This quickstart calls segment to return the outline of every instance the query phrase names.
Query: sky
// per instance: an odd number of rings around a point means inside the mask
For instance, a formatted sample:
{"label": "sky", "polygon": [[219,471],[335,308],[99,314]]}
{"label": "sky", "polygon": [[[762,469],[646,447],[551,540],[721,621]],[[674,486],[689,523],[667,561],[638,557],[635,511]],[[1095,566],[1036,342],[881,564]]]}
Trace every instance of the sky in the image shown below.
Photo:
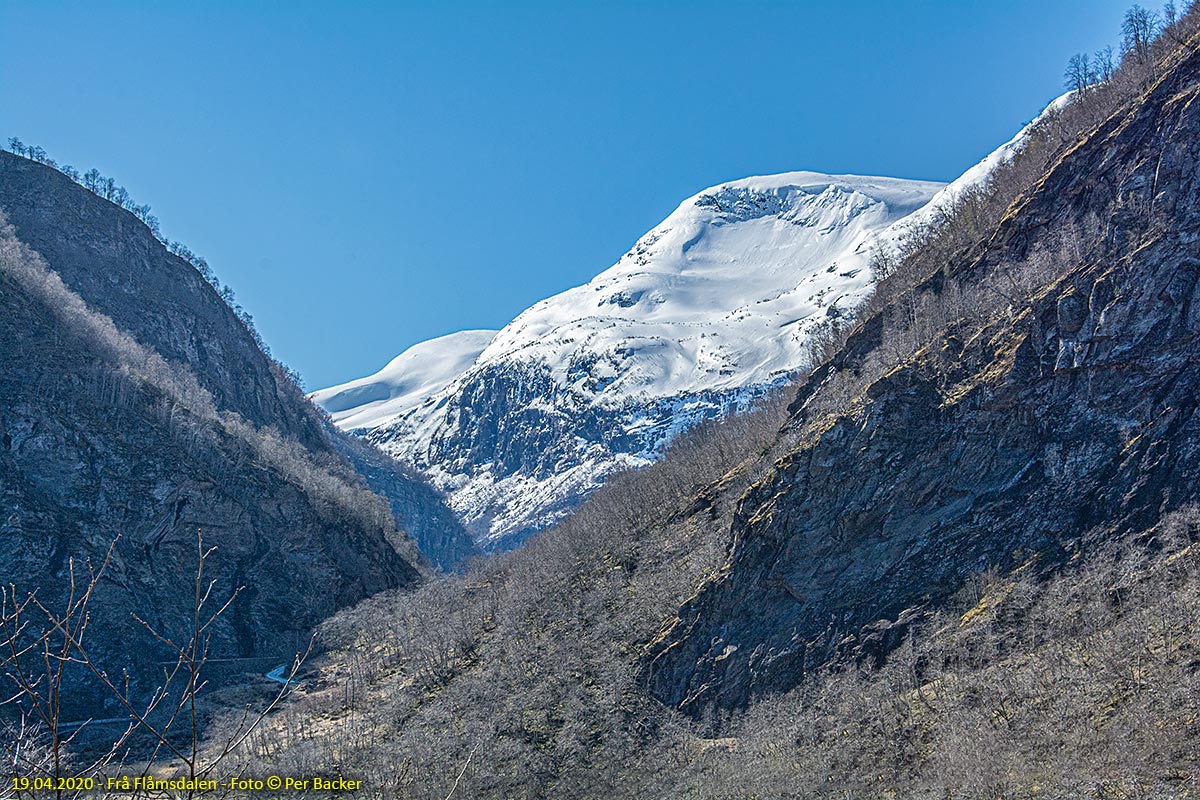
{"label": "sky", "polygon": [[0,136],[42,146],[57,161],[113,176],[159,217],[165,234],[204,256],[253,317],[276,356],[300,372],[311,390],[372,373],[413,343],[462,329],[501,327],[532,303],[590,279],[611,264],[685,199],[708,186],[743,177],[798,169],[950,181],[1009,137],[1060,92],[1069,55],[1114,44],[1127,0],[768,2],[542,2],[472,3],[336,2],[78,2],[3,0],[0,4]]}

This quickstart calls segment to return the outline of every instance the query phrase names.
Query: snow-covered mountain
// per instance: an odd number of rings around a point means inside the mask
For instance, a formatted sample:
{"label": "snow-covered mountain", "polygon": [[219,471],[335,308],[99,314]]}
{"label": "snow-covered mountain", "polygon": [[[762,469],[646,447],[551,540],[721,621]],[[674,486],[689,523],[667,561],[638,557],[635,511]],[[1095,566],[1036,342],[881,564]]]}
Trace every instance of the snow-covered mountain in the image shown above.
{"label": "snow-covered mountain", "polygon": [[[421,469],[441,488],[478,543],[500,547],[547,525],[569,511],[613,471],[652,462],[678,433],[700,420],[742,408],[809,365],[811,336],[832,318],[851,315],[873,284],[868,262],[872,249],[892,247],[1014,156],[1027,136],[1029,126],[951,183],[797,172],[732,181],[695,194],[644,236],[617,263],[587,283],[533,305],[500,331],[469,331],[415,345],[374,376],[313,393],[341,427],[363,433],[387,451]],[[1066,95],[1052,103],[1044,115],[1066,103]]]}
{"label": "snow-covered mountain", "polygon": [[772,382],[803,364],[807,334],[836,308],[851,308],[870,286],[866,246],[873,234],[926,204],[942,185],[929,182],[798,172],[740,180],[714,187],[689,198],[662,223],[644,236],[618,263],[589,282],[534,305],[497,334],[475,365],[518,360],[551,364],[557,383],[587,392],[606,408],[624,405],[628,400],[669,397]]}
{"label": "snow-covered mountain", "polygon": [[695,422],[743,406],[807,365],[809,337],[827,319],[850,312],[869,290],[868,245],[877,234],[929,202],[942,183],[798,172],[734,181],[698,193],[638,241],[618,263],[585,284],[534,305],[499,332],[466,332],[414,346],[373,376],[313,394],[341,427],[362,432],[393,454],[417,465],[448,493],[452,505],[479,541],[491,543],[543,527],[571,508],[615,469],[648,463],[679,432]]}

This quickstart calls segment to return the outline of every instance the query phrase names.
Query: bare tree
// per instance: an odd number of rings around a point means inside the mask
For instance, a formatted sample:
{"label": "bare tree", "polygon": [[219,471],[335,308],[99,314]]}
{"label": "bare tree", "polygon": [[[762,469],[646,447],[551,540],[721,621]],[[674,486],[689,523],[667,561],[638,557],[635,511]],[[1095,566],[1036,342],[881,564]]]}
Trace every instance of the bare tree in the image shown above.
{"label": "bare tree", "polygon": [[91,168],[83,175],[82,184],[83,186],[94,193],[99,194],[101,183],[103,179],[99,171],[95,168]]}
{"label": "bare tree", "polygon": [[[172,655],[172,665],[164,672],[161,684],[142,700],[135,695],[128,670],[114,678],[93,655],[86,633],[97,612],[89,606],[118,545],[113,541],[98,568],[86,560],[86,574],[81,581],[74,559],[69,562],[69,588],[64,611],[54,610],[33,591],[22,597],[13,585],[0,592],[0,673],[12,692],[2,704],[15,708],[16,723],[9,723],[4,748],[16,789],[32,798],[43,784],[27,778],[50,778],[50,797],[78,796],[88,791],[78,779],[101,775],[107,767],[123,764],[132,740],[149,741],[149,755],[139,763],[142,779],[159,767],[160,757],[176,760],[182,767],[174,773],[195,783],[211,778],[289,692],[313,644],[280,675],[282,686],[264,708],[255,712],[248,704],[216,742],[205,747],[199,697],[208,685],[204,669],[210,658],[215,626],[240,595],[240,588],[215,607],[211,596],[217,581],[205,578],[205,565],[217,548],[207,547],[197,533],[198,562],[192,587],[191,626],[183,637],[169,636],[135,614],[134,618]],[[73,723],[62,720],[68,669],[81,669],[93,677],[101,691],[114,699],[126,717],[122,731],[99,756],[78,764],[72,745],[89,722]],[[134,788],[132,796],[150,794],[149,790]],[[196,790],[186,789],[185,796],[192,797]]]}
{"label": "bare tree", "polygon": [[1077,92],[1083,92],[1096,81],[1096,76],[1087,53],[1077,53],[1070,58],[1064,76],[1064,83],[1067,89]]}
{"label": "bare tree", "polygon": [[21,599],[14,585],[0,590],[0,631],[3,656],[0,662],[8,696],[2,703],[13,708],[17,723],[10,724],[4,750],[17,794],[32,792],[21,779],[50,778],[54,797],[75,796],[83,790],[67,782],[69,778],[88,775],[111,763],[133,732],[133,726],[128,724],[109,749],[89,764],[74,764],[70,746],[89,723],[75,724],[62,720],[64,701],[67,696],[67,669],[77,662],[74,642],[84,639],[91,620],[89,606],[93,593],[112,559],[115,541],[98,567],[86,560],[86,583],[81,583],[75,559],[68,561],[68,595],[62,612],[53,612],[33,592]]}
{"label": "bare tree", "polygon": [[1114,56],[1112,46],[1107,46],[1095,52],[1093,59],[1093,71],[1097,80],[1103,82],[1107,82],[1112,78],[1114,71]]}
{"label": "bare tree", "polygon": [[1151,46],[1158,32],[1160,21],[1157,13],[1144,8],[1138,4],[1134,4],[1126,13],[1121,27],[1121,56],[1131,56],[1140,64],[1146,64],[1151,58]]}

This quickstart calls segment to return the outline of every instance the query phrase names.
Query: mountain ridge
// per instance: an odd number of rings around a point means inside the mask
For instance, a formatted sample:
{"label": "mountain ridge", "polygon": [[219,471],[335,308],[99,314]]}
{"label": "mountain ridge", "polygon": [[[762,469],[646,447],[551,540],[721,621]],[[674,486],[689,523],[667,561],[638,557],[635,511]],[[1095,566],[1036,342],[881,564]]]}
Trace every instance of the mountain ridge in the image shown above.
{"label": "mountain ridge", "polygon": [[[223,659],[281,658],[302,649],[312,627],[334,611],[383,589],[415,586],[427,575],[412,540],[398,530],[391,511],[402,508],[436,517],[437,495],[378,454],[379,468],[410,492],[388,506],[334,447],[346,434],[328,430],[319,413],[266,355],[241,319],[190,264],[167,251],[141,220],[45,165],[0,152],[0,355],[4,403],[0,410],[0,492],[6,512],[1,522],[0,581],[37,594],[52,609],[71,593],[72,565],[102,564],[111,546],[112,561],[96,589],[96,602],[106,610],[89,633],[98,668],[129,669],[137,697],[152,691],[163,655],[132,614],[165,632],[176,631],[194,597],[190,585],[200,539],[218,552],[207,564],[218,595],[242,591],[213,635],[212,648]],[[89,715],[111,698],[72,670],[70,712]],[[447,511],[435,525],[444,540],[461,528]]]}
{"label": "mountain ridge", "polygon": [[[640,239],[622,259],[588,283],[537,303],[494,336],[464,371],[433,396],[365,433],[366,438],[430,476],[481,544],[501,547],[560,518],[614,471],[650,463],[678,433],[698,421],[745,408],[807,366],[809,339],[831,320],[849,313],[870,288],[868,245],[871,237],[928,202],[943,184],[897,179],[798,172],[726,182],[694,194]],[[342,396],[359,381],[311,394],[315,400]],[[339,406],[340,421],[364,418]]]}
{"label": "mountain ridge", "polygon": [[[172,363],[187,365],[220,412],[233,411],[255,426],[277,430],[310,450],[336,461],[347,449],[334,441],[347,435],[327,425],[282,367],[261,351],[255,334],[192,263],[169,251],[140,218],[95,194],[52,167],[6,152],[0,152],[0,202],[19,238],[46,259],[69,287],[126,333]],[[446,569],[473,551],[464,531],[435,491],[410,486],[425,480],[381,459],[374,458],[370,471],[377,489],[389,487],[395,496],[390,500],[399,525],[411,532],[430,561]]]}

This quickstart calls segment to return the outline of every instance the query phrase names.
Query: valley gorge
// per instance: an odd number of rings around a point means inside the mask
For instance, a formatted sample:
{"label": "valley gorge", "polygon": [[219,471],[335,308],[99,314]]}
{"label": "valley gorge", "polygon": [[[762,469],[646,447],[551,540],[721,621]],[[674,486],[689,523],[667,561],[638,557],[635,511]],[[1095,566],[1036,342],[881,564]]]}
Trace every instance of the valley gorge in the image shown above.
{"label": "valley gorge", "polygon": [[1065,93],[953,182],[798,171],[730,180],[694,193],[593,279],[533,304],[508,322],[416,343],[374,374],[307,393],[201,258],[163,236],[148,210],[14,140],[0,158],[0,730],[15,797],[77,797],[652,798],[656,800],[1016,800],[1190,798],[1200,786],[1200,7],[1127,12],[1120,56],[1105,69],[1072,59]]}

